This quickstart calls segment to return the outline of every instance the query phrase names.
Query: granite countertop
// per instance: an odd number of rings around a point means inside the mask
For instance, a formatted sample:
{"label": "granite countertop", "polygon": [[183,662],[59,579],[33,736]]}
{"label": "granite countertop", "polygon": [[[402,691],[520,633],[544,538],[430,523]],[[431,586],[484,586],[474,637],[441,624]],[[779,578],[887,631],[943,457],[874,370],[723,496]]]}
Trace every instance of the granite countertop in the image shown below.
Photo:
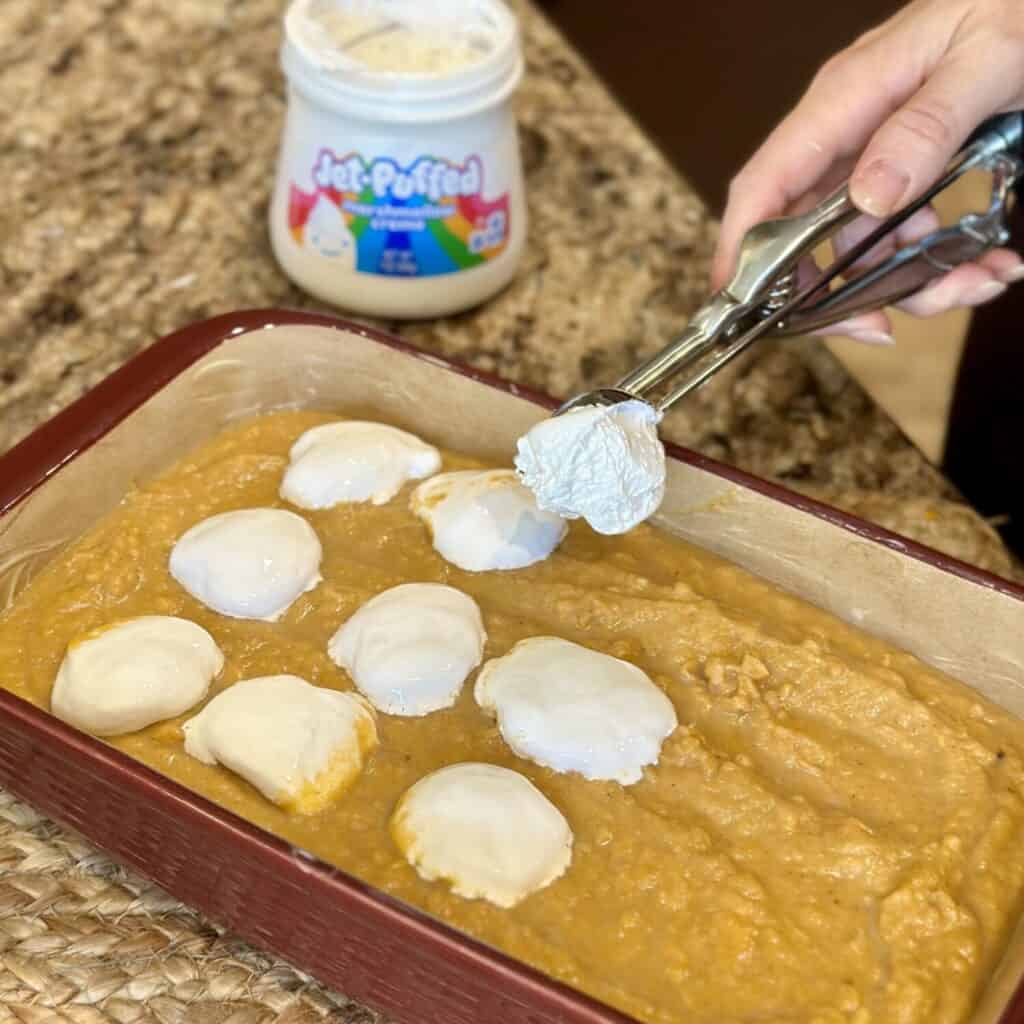
{"label": "granite countertop", "polygon": [[[239,308],[272,305],[318,308],[283,276],[270,255],[266,209],[284,103],[276,56],[282,0],[3,0],[0,11],[0,143],[0,450],[7,448],[157,337],[196,319]],[[662,344],[701,302],[716,227],[698,201],[560,37],[521,0],[529,72],[518,97],[532,225],[528,251],[515,283],[479,311],[439,322],[404,325],[399,331],[413,343],[562,396],[609,380]],[[87,1021],[330,1021],[369,1024],[379,1018],[219,929],[0,790],[0,1015],[5,1019]],[[963,503],[821,345],[803,340],[763,348],[693,398],[665,424],[668,437],[847,508],[1000,573],[1015,571],[993,531]]]}
{"label": "granite countertop", "polygon": [[[186,0],[170,5],[148,0],[6,0],[0,14],[0,100],[12,114],[0,124],[0,173],[6,200],[0,213],[0,448],[6,448],[154,339],[192,320],[237,308],[270,305],[319,307],[286,280],[270,254],[265,215],[284,103],[277,62],[281,0]],[[522,0],[528,72],[517,99],[532,221],[528,251],[513,286],[478,311],[436,322],[399,326],[410,341],[561,396],[613,378],[664,343],[702,301],[715,227],[700,202],[546,21]],[[993,530],[971,511],[821,345],[801,340],[766,346],[690,400],[665,423],[666,437],[837,504],[987,568],[1010,575],[1015,569]]]}

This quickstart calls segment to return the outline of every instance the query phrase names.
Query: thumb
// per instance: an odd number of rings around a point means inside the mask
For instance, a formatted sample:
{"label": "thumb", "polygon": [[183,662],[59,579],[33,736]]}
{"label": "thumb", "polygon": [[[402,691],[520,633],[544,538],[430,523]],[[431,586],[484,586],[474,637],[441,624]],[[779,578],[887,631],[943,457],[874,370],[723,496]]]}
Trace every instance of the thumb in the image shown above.
{"label": "thumb", "polygon": [[966,62],[947,57],[913,96],[882,124],[867,146],[850,179],[850,194],[855,205],[864,212],[875,217],[887,217],[918,197],[940,177],[949,162],[977,125],[989,115],[999,110],[1005,101],[1005,76],[988,72],[982,76]]}

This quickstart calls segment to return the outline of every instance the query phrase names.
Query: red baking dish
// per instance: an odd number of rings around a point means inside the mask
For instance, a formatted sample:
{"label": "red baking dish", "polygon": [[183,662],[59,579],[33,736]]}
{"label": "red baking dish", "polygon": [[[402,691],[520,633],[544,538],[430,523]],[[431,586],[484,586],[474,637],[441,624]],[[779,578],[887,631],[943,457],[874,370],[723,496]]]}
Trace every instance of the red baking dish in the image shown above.
{"label": "red baking dish", "polygon": [[[11,790],[220,923],[404,1024],[609,1024],[630,1019],[346,875],[6,692],[0,690],[0,780]],[[556,404],[552,399],[411,348],[392,337],[326,316],[263,309],[231,314],[184,328],[152,346],[0,459],[0,592],[9,603],[47,558],[114,506],[132,482],[156,473],[235,417],[297,405],[368,415],[412,429],[438,444],[507,460],[516,438]],[[1024,589],[832,509],[682,449],[670,447],[669,487],[659,524],[922,658],[1021,716],[1024,712]],[[1024,1022],[1024,940],[1019,929],[972,1020],[977,1024]]]}

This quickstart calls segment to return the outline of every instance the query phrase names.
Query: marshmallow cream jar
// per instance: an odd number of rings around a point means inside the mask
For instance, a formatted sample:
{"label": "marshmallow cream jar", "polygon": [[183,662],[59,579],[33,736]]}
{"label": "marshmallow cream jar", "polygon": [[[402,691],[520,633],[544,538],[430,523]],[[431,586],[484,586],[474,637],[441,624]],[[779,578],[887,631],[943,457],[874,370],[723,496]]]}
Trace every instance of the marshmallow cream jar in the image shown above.
{"label": "marshmallow cream jar", "polygon": [[500,291],[513,278],[526,236],[526,214],[520,157],[511,97],[524,69],[516,19],[501,0],[294,0],[286,15],[282,62],[288,82],[288,106],[270,214],[271,241],[277,260],[295,284],[324,301],[353,313],[401,319],[428,318],[470,309]]}

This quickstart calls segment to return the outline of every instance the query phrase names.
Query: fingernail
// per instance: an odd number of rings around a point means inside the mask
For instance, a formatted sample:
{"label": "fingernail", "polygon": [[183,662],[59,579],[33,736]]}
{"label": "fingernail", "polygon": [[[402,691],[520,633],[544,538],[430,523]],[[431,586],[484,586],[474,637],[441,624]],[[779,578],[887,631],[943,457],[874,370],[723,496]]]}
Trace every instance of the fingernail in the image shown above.
{"label": "fingernail", "polygon": [[892,335],[882,331],[869,329],[857,329],[849,332],[848,336],[859,342],[873,345],[884,346],[891,346],[895,345],[895,340]]}
{"label": "fingernail", "polygon": [[1007,285],[999,281],[992,280],[981,285],[966,296],[965,301],[970,305],[978,305],[992,300],[1006,291]]}
{"label": "fingernail", "polygon": [[1002,275],[1002,280],[1006,283],[1012,283],[1024,279],[1024,264],[1019,264],[1008,272]]}
{"label": "fingernail", "polygon": [[871,164],[851,182],[851,196],[857,206],[872,216],[885,217],[898,209],[900,202],[910,185],[910,176],[906,171],[884,160],[877,160]]}

